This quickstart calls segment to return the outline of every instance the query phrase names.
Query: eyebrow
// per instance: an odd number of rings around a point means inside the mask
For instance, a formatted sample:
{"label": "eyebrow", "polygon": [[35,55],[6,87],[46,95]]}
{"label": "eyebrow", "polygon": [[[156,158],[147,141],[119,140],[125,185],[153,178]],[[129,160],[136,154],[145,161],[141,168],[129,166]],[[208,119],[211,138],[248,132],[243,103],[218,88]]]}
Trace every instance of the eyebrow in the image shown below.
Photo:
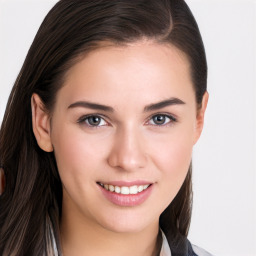
{"label": "eyebrow", "polygon": [[[89,109],[98,110],[109,112],[114,112],[114,110],[112,107],[96,103],[94,103],[86,101],[79,101],[72,104],[67,108],[70,109],[78,107],[89,108]],[[177,98],[169,98],[171,99],[164,100],[160,102],[155,103],[145,106],[144,111],[145,112],[153,111],[156,110],[169,106],[174,105],[181,105],[186,103]]]}
{"label": "eyebrow", "polygon": [[111,107],[99,104],[86,101],[80,101],[76,102],[70,105],[68,108],[69,109],[77,107],[82,107],[91,109],[96,110],[100,110],[108,112],[114,112],[114,109]]}
{"label": "eyebrow", "polygon": [[144,112],[147,112],[157,110],[168,106],[175,105],[181,105],[185,104],[185,102],[177,98],[169,98],[171,99],[164,100],[160,102],[148,105],[144,108]]}

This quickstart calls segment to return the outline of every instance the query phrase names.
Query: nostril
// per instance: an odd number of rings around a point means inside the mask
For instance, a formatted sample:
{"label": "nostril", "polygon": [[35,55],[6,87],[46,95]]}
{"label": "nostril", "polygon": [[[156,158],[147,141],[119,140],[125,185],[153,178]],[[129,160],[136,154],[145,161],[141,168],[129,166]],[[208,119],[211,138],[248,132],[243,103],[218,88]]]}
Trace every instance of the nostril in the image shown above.
{"label": "nostril", "polygon": [[0,197],[2,195],[5,189],[5,177],[3,168],[0,168]]}

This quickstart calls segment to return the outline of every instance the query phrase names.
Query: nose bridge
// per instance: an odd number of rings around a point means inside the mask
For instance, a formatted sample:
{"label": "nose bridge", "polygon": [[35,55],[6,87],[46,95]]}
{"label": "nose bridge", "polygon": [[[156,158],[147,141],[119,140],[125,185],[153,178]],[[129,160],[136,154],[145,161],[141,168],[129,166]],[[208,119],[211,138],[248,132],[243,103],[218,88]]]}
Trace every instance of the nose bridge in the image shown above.
{"label": "nose bridge", "polygon": [[122,169],[127,171],[131,171],[139,169],[144,167],[146,163],[146,159],[145,148],[143,147],[142,136],[138,128],[131,125],[118,129],[115,135],[113,146],[109,156],[109,164],[113,167],[118,167]]}

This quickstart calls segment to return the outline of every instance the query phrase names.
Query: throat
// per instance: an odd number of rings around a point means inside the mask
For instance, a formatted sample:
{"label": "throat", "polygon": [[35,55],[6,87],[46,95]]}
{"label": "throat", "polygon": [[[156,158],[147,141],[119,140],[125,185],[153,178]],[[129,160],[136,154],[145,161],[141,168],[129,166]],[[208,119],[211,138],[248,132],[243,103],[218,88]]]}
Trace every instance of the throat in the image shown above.
{"label": "throat", "polygon": [[[162,245],[162,235],[160,230],[157,235],[153,236],[149,236],[148,234],[131,234],[109,233],[91,232],[87,230],[83,232],[79,231],[79,232],[71,234],[61,234],[61,242],[62,252],[64,256],[77,256],[75,255],[84,256],[103,256],[111,256],[115,255],[130,256],[130,255],[137,256],[160,256]],[[61,233],[64,231],[62,229]]]}

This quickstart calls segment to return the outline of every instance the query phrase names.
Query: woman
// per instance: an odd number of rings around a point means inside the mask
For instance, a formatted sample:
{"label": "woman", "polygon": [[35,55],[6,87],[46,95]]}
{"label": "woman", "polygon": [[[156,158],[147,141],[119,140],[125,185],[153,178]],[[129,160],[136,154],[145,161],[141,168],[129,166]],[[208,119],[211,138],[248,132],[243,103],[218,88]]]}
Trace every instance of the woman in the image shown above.
{"label": "woman", "polygon": [[208,95],[206,90],[207,76],[207,64],[203,45],[197,24],[185,2],[180,0],[101,1],[60,0],[49,13],[39,29],[9,98],[0,134],[0,162],[5,174],[5,188],[0,200],[0,251],[1,255],[159,255],[208,255],[205,251],[190,244],[187,238],[191,216],[191,157],[193,146],[201,134]]}

